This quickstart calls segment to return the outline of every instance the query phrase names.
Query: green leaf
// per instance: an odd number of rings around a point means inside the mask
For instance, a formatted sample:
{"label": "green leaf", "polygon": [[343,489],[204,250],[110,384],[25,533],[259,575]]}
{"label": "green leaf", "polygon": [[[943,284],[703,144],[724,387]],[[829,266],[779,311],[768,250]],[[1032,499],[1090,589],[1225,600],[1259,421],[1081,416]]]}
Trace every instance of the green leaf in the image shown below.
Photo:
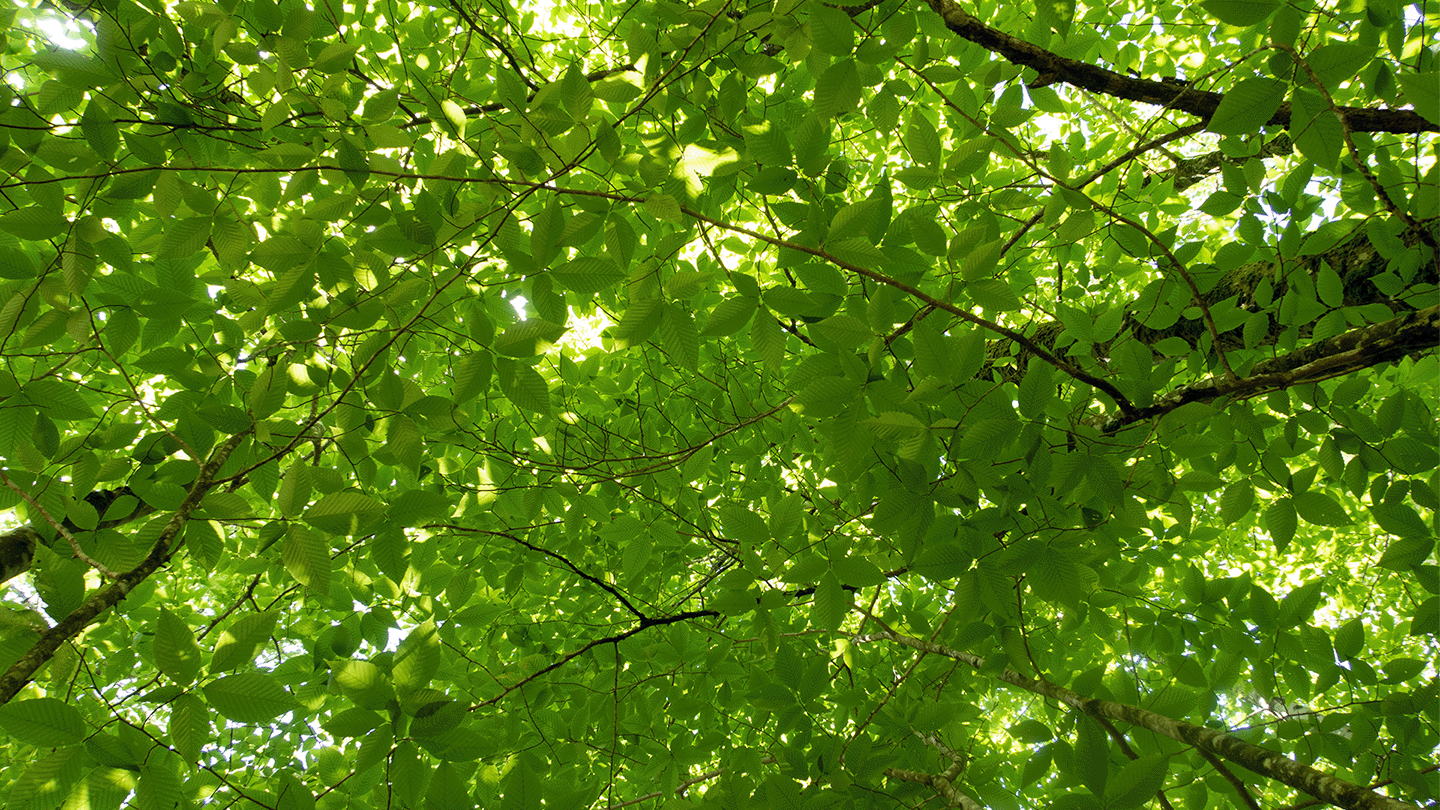
{"label": "green leaf", "polygon": [[723,300],[713,309],[700,334],[705,337],[730,335],[742,329],[754,314],[758,306],[758,298],[746,296],[734,296]]}
{"label": "green leaf", "polygon": [[815,99],[814,110],[816,114],[824,118],[831,118],[851,111],[860,102],[860,78],[854,62],[847,59],[838,62],[827,68],[816,83],[814,95]]}
{"label": "green leaf", "polygon": [[[622,349],[643,344],[653,335],[660,325],[664,310],[663,302],[657,298],[644,298],[631,302],[612,333],[617,347]],[[724,307],[727,302],[722,302],[720,306]]]}
{"label": "green leaf", "polygon": [[488,391],[492,377],[493,363],[490,353],[485,351],[470,352],[456,365],[454,387],[451,393],[456,404],[463,403]]}
{"label": "green leaf", "polygon": [[769,542],[771,538],[765,522],[754,512],[739,506],[727,505],[718,510],[727,536],[755,546]]}
{"label": "green leaf", "polygon": [[36,66],[58,77],[65,83],[73,86],[86,88],[103,86],[116,82],[116,76],[104,62],[86,55],[79,51],[65,48],[41,49],[33,57]]}
{"label": "green leaf", "polygon": [[1097,796],[1105,796],[1109,777],[1109,756],[1105,733],[1095,721],[1087,716],[1080,715],[1076,720],[1076,739],[1074,750],[1076,774],[1084,786]]}
{"label": "green leaf", "polygon": [[363,708],[372,709],[382,709],[394,695],[393,688],[378,666],[370,662],[350,660],[337,663],[334,669],[334,681],[344,695]]}
{"label": "green leaf", "polygon": [[1052,380],[1052,367],[1038,358],[1032,358],[1028,365],[1028,370],[1020,383],[1018,395],[1018,405],[1021,415],[1028,419],[1035,419],[1040,417],[1055,393],[1055,386]]}
{"label": "green leaf", "polygon": [[362,737],[379,726],[384,720],[381,715],[376,712],[359,708],[351,708],[338,712],[322,723],[326,731],[335,736],[357,738]]}
{"label": "green leaf", "polygon": [[300,527],[293,527],[287,534],[282,551],[282,559],[286,569],[300,584],[320,593],[329,592],[332,567],[329,547],[319,534]]}
{"label": "green leaf", "polygon": [[1241,480],[1227,485],[1220,499],[1220,510],[1221,520],[1228,525],[1233,524],[1249,513],[1254,504],[1254,486],[1247,480]]}
{"label": "green leaf", "polygon": [[[1371,61],[1375,54],[1374,48],[1357,42],[1327,42],[1314,50],[1305,57],[1310,68],[1327,88],[1340,81],[1360,75],[1363,68]],[[1308,78],[1308,74],[1301,74]]]}
{"label": "green leaf", "polygon": [[450,516],[453,509],[450,499],[441,493],[428,490],[408,490],[389,504],[388,518],[394,525],[408,527],[444,520]]}
{"label": "green leaf", "polygon": [[209,217],[189,217],[175,220],[166,231],[158,257],[173,260],[183,260],[203,248],[210,239],[211,221]]}
{"label": "green leaf", "polygon": [[1332,169],[1338,165],[1344,148],[1343,126],[1318,92],[1297,86],[1291,94],[1291,118],[1290,129],[1297,147],[1305,156],[1318,165]]}
{"label": "green leaf", "polygon": [[10,211],[0,215],[0,229],[10,233],[21,239],[31,241],[52,239],[65,233],[69,227],[69,220],[58,210],[44,206],[37,205]]}
{"label": "green leaf", "polygon": [[450,126],[450,133],[458,140],[464,140],[467,122],[466,113],[462,107],[450,98],[440,101],[440,106],[445,120]]}
{"label": "green leaf", "polygon": [[855,38],[855,26],[849,15],[837,8],[817,5],[812,11],[810,17],[811,36],[815,46],[820,51],[833,57],[845,57],[850,55],[854,48]]}
{"label": "green leaf", "polygon": [[304,522],[327,533],[341,535],[354,533],[385,509],[383,504],[363,494],[356,492],[337,492],[323,497],[309,508],[303,515]]}
{"label": "green leaf", "polygon": [[1408,632],[1409,636],[1427,636],[1434,637],[1440,634],[1440,597],[1432,596],[1416,607]]}
{"label": "green leaf", "polygon": [[1396,78],[1406,97],[1417,113],[1433,124],[1440,125],[1440,71],[1432,71],[1424,73],[1399,73]]}
{"label": "green leaf", "polygon": [[570,291],[585,295],[595,294],[624,280],[625,272],[615,263],[615,259],[599,257],[581,257],[553,269],[550,274],[556,283]]}
{"label": "green leaf", "polygon": [[76,709],[63,701],[53,698],[45,697],[15,701],[0,707],[0,727],[17,740],[28,744],[50,748],[80,743],[90,730],[82,716]]}
{"label": "green leaf", "polygon": [[531,318],[506,328],[495,340],[493,346],[495,352],[508,357],[531,357],[544,353],[557,343],[562,335],[567,331],[566,327],[552,323],[540,318]]}
{"label": "green leaf", "polygon": [[328,74],[340,73],[349,69],[356,55],[360,49],[360,45],[342,42],[334,42],[323,48],[310,65],[311,69]]}
{"label": "green leaf", "polygon": [[51,418],[61,420],[77,420],[94,418],[95,414],[91,407],[80,394],[73,385],[68,385],[58,379],[46,377],[26,384],[21,391],[30,402]]}
{"label": "green leaf", "polygon": [[[828,162],[827,152],[831,136],[831,123],[811,113],[804,118],[795,133],[794,152],[795,165],[809,177],[815,177],[822,173]],[[852,25],[847,18],[846,25]]]}
{"label": "green leaf", "polygon": [[86,107],[80,121],[81,131],[90,147],[105,160],[112,159],[120,143],[119,132],[111,114],[105,110],[103,105],[92,100]]}
{"label": "green leaf", "polygon": [[1401,683],[1414,677],[1426,669],[1427,662],[1412,658],[1402,658],[1389,659],[1383,667],[1386,674],[1386,683]]}
{"label": "green leaf", "polygon": [[[661,193],[648,196],[645,201],[646,210],[652,216],[660,220],[670,222],[681,222],[684,218],[679,201],[673,195]],[[603,289],[607,284],[598,289]]]}
{"label": "green leaf", "polygon": [[1005,281],[997,279],[981,279],[965,286],[966,292],[980,305],[990,310],[1000,312],[1018,309],[1021,304],[1019,299]]}
{"label": "green leaf", "polygon": [[1404,537],[1391,543],[1376,563],[1381,567],[1404,572],[1422,563],[1435,547],[1435,541],[1431,535],[1424,537]]}
{"label": "green leaf", "polygon": [[394,684],[399,691],[412,691],[428,684],[438,670],[441,660],[441,647],[434,620],[428,620],[412,630],[400,644],[396,651],[392,670]]}
{"label": "green leaf", "polygon": [[[1284,99],[1286,87],[1282,82],[1262,77],[1252,77],[1240,81],[1225,94],[1216,110],[1207,123],[1207,129],[1218,134],[1227,135],[1241,135],[1256,131],[1274,115]],[[1241,0],[1225,0],[1229,2],[1241,2]]]}
{"label": "green leaf", "polygon": [[216,643],[209,670],[213,672],[221,672],[233,669],[247,664],[253,659],[257,645],[269,637],[279,617],[273,610],[261,613],[246,614],[237,619],[221,635]]}
{"label": "green leaf", "polygon": [[745,144],[747,152],[752,159],[761,163],[773,166],[784,166],[791,163],[792,155],[787,135],[783,130],[768,121],[745,129]]}
{"label": "green leaf", "polygon": [[225,676],[205,686],[202,690],[209,705],[229,720],[241,723],[266,723],[287,712],[297,709],[299,705],[273,677],[265,673],[254,672]]}
{"label": "green leaf", "polygon": [[[59,806],[83,778],[86,771],[84,749],[79,746],[69,746],[46,752],[35,759],[9,787],[6,810],[46,810]],[[129,794],[128,789],[113,797],[116,806]]]}
{"label": "green leaf", "polygon": [[1334,650],[1341,660],[1351,660],[1360,654],[1364,648],[1365,640],[1365,629],[1362,619],[1356,618],[1347,622],[1336,630],[1334,640]]}
{"label": "green leaf", "polygon": [[1202,7],[1213,16],[1230,25],[1242,27],[1246,27],[1257,24],[1267,19],[1281,4],[1276,0],[1203,0]]}
{"label": "green leaf", "polygon": [[1295,534],[1297,523],[1296,517],[1297,513],[1296,505],[1291,498],[1286,497],[1278,499],[1265,509],[1266,528],[1277,548],[1281,550],[1287,547]]}
{"label": "green leaf", "polygon": [[810,614],[810,622],[816,629],[831,631],[839,628],[849,607],[849,597],[841,586],[838,577],[832,572],[826,572],[821,577],[815,588],[813,605]]}
{"label": "green leaf", "polygon": [[699,339],[692,316],[681,308],[667,304],[663,309],[659,327],[660,346],[681,368],[692,370],[698,369],[699,357]]}
{"label": "green leaf", "polygon": [[358,189],[364,186],[370,174],[370,166],[368,158],[365,153],[352,144],[348,138],[340,141],[336,148],[336,160],[352,184]]}
{"label": "green leaf", "polygon": [[1299,517],[1310,523],[1323,526],[1340,526],[1351,525],[1353,522],[1342,506],[1326,493],[1312,490],[1294,497],[1294,508]]}
{"label": "green leaf", "polygon": [[550,413],[549,391],[546,382],[534,368],[509,361],[503,361],[498,368],[499,385],[504,396],[519,409],[544,416]]}
{"label": "green leaf", "polygon": [[207,706],[195,695],[187,693],[177,696],[172,705],[168,731],[171,742],[177,752],[188,762],[193,763],[198,761],[203,747],[211,741],[212,729]]}
{"label": "green leaf", "polygon": [[470,810],[476,805],[467,788],[467,781],[452,763],[446,762],[440,764],[430,781],[424,798],[426,810]]}
{"label": "green leaf", "polygon": [[1430,534],[1430,528],[1414,509],[1405,503],[1388,499],[1372,507],[1371,512],[1377,525],[1386,532],[1402,537],[1421,538]]}
{"label": "green leaf", "polygon": [[856,318],[846,315],[837,315],[813,325],[812,329],[825,339],[833,342],[843,349],[851,349],[868,343],[873,335],[867,324]]}
{"label": "green leaf", "polygon": [[961,264],[961,276],[967,282],[972,283],[984,280],[990,280],[1002,254],[1004,239],[995,239],[980,245],[966,253]]}
{"label": "green leaf", "polygon": [[878,585],[886,580],[880,568],[866,557],[845,557],[834,562],[834,569],[836,577],[842,584],[854,587],[869,587]]}
{"label": "green leaf", "polygon": [[917,111],[910,118],[905,137],[905,144],[918,168],[926,168],[937,171],[940,167],[941,153],[941,142],[934,126],[924,113]]}
{"label": "green leaf", "polygon": [[187,686],[194,681],[202,666],[202,653],[190,627],[167,610],[161,609],[159,616],[154,643],[154,652],[158,668],[179,685]]}
{"label": "green leaf", "polygon": [[520,756],[516,765],[501,782],[502,796],[500,803],[500,810],[526,810],[540,805],[543,788],[540,776],[525,756]]}
{"label": "green leaf", "polygon": [[1105,790],[1106,806],[1118,810],[1142,806],[1153,799],[1164,783],[1168,767],[1169,755],[1160,754],[1135,760],[1128,763],[1110,780]]}

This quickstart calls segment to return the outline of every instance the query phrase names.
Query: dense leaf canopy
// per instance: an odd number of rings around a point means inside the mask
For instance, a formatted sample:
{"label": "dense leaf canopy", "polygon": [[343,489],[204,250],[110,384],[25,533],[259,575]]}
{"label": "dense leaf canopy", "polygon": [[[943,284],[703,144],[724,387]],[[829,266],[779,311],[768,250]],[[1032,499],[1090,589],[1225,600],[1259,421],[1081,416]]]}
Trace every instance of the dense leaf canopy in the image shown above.
{"label": "dense leaf canopy", "polygon": [[764,0],[402,3],[395,0],[20,0],[0,7],[0,506],[9,516],[0,543],[0,800],[8,810],[469,810],[473,808],[974,808],[1433,807],[1439,799],[1436,562],[1440,171],[1440,6],[1391,0],[1128,0],[1124,3]]}

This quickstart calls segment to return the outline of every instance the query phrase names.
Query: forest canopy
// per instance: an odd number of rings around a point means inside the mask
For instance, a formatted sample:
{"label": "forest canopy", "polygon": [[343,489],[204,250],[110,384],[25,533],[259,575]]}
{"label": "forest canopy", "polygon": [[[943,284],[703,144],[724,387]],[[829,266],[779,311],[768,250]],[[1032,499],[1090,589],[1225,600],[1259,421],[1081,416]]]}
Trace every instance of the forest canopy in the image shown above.
{"label": "forest canopy", "polygon": [[454,0],[436,5],[379,0],[11,0],[0,7],[0,788],[5,810],[403,810],[681,808],[1415,808],[1440,803],[1440,567],[1436,567],[1440,378],[1440,5],[1389,0],[1127,0],[1123,3],[858,0]]}

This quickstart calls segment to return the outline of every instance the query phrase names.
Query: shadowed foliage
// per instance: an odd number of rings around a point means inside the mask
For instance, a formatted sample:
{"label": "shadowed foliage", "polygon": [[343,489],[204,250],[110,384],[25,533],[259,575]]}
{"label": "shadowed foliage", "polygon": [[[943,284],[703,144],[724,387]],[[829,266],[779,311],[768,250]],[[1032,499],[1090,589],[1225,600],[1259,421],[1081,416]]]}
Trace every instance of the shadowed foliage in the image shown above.
{"label": "shadowed foliage", "polygon": [[370,810],[990,807],[1077,810],[1437,806],[1437,683],[1440,345],[1440,84],[1434,3],[1129,0],[1125,5],[890,0],[401,4],[392,0],[24,1],[0,9],[0,530],[0,800],[6,810]]}

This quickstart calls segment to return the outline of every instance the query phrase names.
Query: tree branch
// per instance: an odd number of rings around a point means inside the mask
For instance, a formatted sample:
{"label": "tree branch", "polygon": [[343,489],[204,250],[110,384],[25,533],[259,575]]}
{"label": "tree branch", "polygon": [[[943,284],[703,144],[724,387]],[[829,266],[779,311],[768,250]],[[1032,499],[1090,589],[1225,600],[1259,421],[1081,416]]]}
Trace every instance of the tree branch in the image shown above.
{"label": "tree branch", "polygon": [[0,677],[0,705],[7,703],[28,683],[33,674],[50,659],[61,645],[79,635],[102,613],[120,602],[136,587],[167,562],[174,550],[173,544],[193,512],[213,485],[215,475],[232,453],[248,435],[247,431],[232,436],[211,454],[210,458],[203,464],[187,495],[166,524],[146,558],[132,570],[119,575],[114,581],[89,597],[78,607],[53,627],[42,632],[37,642]]}
{"label": "tree branch", "polygon": [[[118,575],[102,564],[88,556],[81,548],[79,543],[62,521],[58,521],[30,495],[12,481],[4,471],[0,469],[0,483],[15,492],[33,509],[62,536],[67,540],[75,556],[96,570],[107,579],[115,579]],[[33,544],[29,550],[33,556]]]}
{"label": "tree branch", "polygon": [[1440,345],[1440,305],[1398,316],[1397,318],[1355,329],[1257,364],[1247,376],[1234,379],[1217,376],[1175,389],[1153,404],[1130,413],[1118,415],[1100,425],[1102,433],[1112,433],[1133,423],[1158,417],[1191,402],[1209,403],[1223,396],[1246,399],[1268,394],[1273,391],[1341,376],[1383,363],[1396,361],[1409,354],[1430,351]]}
{"label": "tree branch", "polygon": [[[1013,63],[1037,70],[1045,84],[1058,81],[1105,95],[1179,110],[1207,120],[1213,115],[1223,98],[1223,94],[1199,90],[1182,83],[1171,83],[1130,77],[1087,63],[1063,57],[988,26],[967,12],[954,0],[925,0],[950,30],[965,39],[998,54]],[[1337,110],[1352,131],[1411,133],[1440,131],[1440,125],[1428,121],[1411,110],[1376,109],[1341,107]],[[1287,126],[1291,116],[1290,105],[1286,101],[1265,124]]]}
{"label": "tree branch", "polygon": [[931,774],[890,767],[885,769],[884,773],[888,778],[924,784],[930,787],[952,807],[959,807],[965,810],[984,810],[983,806],[957,788],[942,774]]}
{"label": "tree branch", "polygon": [[[1306,766],[1280,753],[1245,742],[1230,734],[1168,717],[1136,706],[1084,696],[1061,686],[1027,677],[1007,668],[995,677],[1005,683],[1057,701],[1092,716],[1122,721],[1211,753],[1334,805],[1355,810],[1416,810],[1416,806],[1407,804]],[[887,640],[924,652],[945,656],[980,669],[986,660],[982,657],[932,642],[886,630],[853,637],[856,642]]]}

